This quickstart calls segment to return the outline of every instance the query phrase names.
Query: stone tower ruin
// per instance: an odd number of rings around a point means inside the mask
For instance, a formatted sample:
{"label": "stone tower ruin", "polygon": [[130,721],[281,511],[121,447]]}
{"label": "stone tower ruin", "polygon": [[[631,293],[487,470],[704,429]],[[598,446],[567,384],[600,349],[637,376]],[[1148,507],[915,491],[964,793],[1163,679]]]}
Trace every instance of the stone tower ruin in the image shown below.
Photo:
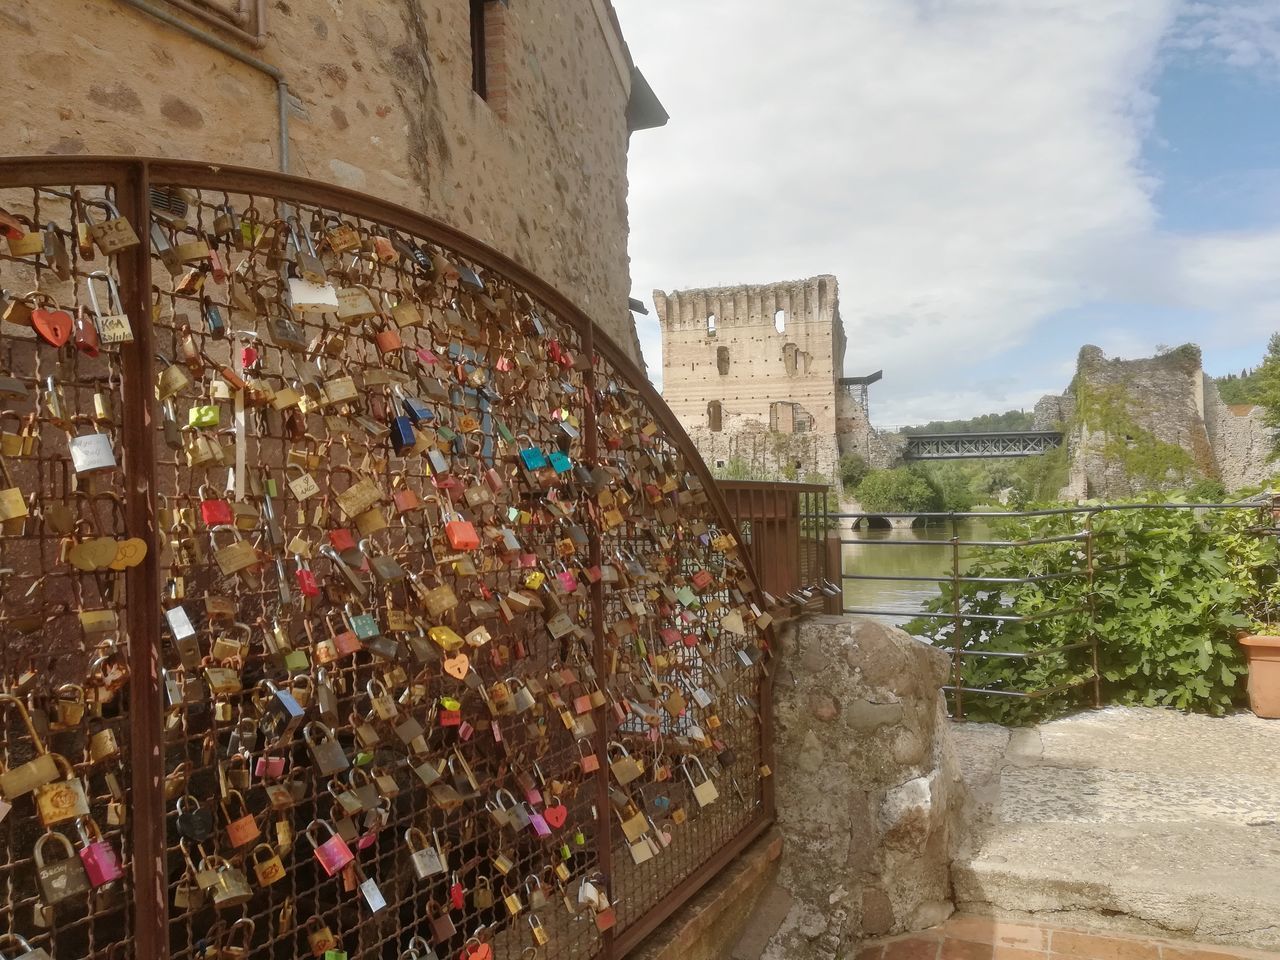
{"label": "stone tower ruin", "polygon": [[840,311],[836,277],[826,274],[802,281],[653,293],[663,343],[663,396],[711,467],[740,461],[753,471],[772,476],[834,475],[840,451],[837,438],[838,379],[842,376],[846,342]]}

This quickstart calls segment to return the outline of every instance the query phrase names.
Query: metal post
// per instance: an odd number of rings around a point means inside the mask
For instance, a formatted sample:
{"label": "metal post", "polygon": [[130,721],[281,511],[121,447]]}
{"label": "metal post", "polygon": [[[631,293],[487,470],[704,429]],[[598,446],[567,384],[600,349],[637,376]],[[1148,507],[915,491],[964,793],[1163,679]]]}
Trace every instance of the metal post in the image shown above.
{"label": "metal post", "polygon": [[1093,670],[1093,697],[1095,710],[1101,706],[1099,659],[1096,616],[1094,532],[1092,523],[1095,515],[1095,511],[1090,511],[1086,517],[1085,525],[1086,541],[1086,584],[1089,621],[1089,638]]}
{"label": "metal post", "polygon": [[824,566],[825,577],[839,589],[839,593],[835,596],[828,598],[826,604],[826,613],[839,615],[844,612],[844,588],[842,557],[842,544],[839,530],[833,529],[826,532]]}
{"label": "metal post", "polygon": [[[135,904],[134,935],[136,956],[160,959],[168,957],[168,899],[165,845],[164,767],[162,691],[160,685],[160,598],[157,540],[154,509],[155,461],[150,399],[154,394],[152,325],[150,321],[150,246],[145,242],[120,255],[120,295],[134,331],[134,344],[121,346],[122,386],[124,402],[122,433],[125,515],[130,535],[144,538],[151,546],[143,562],[126,573],[130,670],[131,843]],[[146,161],[130,164],[117,196],[119,210],[145,239],[150,216],[148,169]]]}
{"label": "metal post", "polygon": [[[594,805],[597,812],[595,827],[599,868],[605,877],[611,899],[617,900],[617,888],[613,885],[612,868],[612,820],[608,813],[612,810],[609,794],[608,727],[611,723],[608,704],[591,710],[596,726],[592,749],[601,760],[595,779],[596,795]],[[586,438],[584,454],[589,470],[598,465],[597,399],[595,373],[594,322],[589,322],[583,332],[583,348],[592,362],[584,374],[584,429]],[[590,587],[591,630],[593,634],[592,663],[597,677],[604,678],[608,674],[605,648],[603,582],[599,580]],[[594,523],[589,526],[589,563],[598,568],[603,560],[600,526]],[[615,954],[615,930],[611,929],[601,933],[601,958],[612,960]]]}
{"label": "metal post", "polygon": [[953,715],[956,720],[964,720],[963,688],[964,684],[963,655],[963,633],[961,619],[960,576],[960,557],[958,520],[953,510],[950,516],[952,531],[951,543],[952,551],[952,588],[953,592],[952,613],[953,630],[952,669],[955,710]]}

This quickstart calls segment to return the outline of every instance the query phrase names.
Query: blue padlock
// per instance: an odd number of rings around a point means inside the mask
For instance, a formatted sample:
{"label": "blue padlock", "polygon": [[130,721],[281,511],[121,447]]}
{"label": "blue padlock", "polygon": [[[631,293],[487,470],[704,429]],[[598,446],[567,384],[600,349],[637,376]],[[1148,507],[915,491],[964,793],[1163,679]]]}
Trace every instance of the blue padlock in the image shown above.
{"label": "blue padlock", "polygon": [[561,475],[572,469],[572,462],[566,454],[558,450],[551,452],[549,458],[549,462],[556,474]]}
{"label": "blue padlock", "polygon": [[416,423],[428,422],[434,419],[434,412],[428,405],[418,398],[410,396],[404,396],[401,400],[402,407],[406,415]]}
{"label": "blue padlock", "polygon": [[416,444],[416,436],[413,426],[413,421],[407,416],[397,416],[392,421],[390,428],[390,440],[392,447],[396,453],[401,454],[407,450],[411,450]]}
{"label": "blue padlock", "polygon": [[546,466],[548,462],[546,455],[538,447],[531,447],[520,450],[519,453],[522,463],[527,470],[535,471]]}

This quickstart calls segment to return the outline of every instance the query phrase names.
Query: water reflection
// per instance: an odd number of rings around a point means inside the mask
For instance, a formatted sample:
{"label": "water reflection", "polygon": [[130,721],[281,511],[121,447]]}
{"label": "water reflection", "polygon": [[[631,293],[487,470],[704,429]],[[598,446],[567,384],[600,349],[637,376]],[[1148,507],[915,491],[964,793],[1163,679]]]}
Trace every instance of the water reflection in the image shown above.
{"label": "water reflection", "polygon": [[[935,520],[909,528],[841,530],[841,538],[876,542],[861,544],[845,544],[843,551],[843,566],[845,574],[870,574],[880,576],[925,577],[950,577],[952,570],[952,549],[950,545],[940,546],[923,544],[918,541],[949,540],[954,534],[962,540],[992,539],[990,521],[982,518],[965,518],[955,521],[954,531],[951,520]],[[891,580],[845,580],[844,585],[845,608],[895,610],[903,613],[874,615],[874,619],[900,626],[921,610],[926,602],[938,595],[939,584],[930,582]],[[961,547],[961,573],[967,570],[966,558],[982,548]],[[884,541],[893,541],[893,545],[879,545]]]}

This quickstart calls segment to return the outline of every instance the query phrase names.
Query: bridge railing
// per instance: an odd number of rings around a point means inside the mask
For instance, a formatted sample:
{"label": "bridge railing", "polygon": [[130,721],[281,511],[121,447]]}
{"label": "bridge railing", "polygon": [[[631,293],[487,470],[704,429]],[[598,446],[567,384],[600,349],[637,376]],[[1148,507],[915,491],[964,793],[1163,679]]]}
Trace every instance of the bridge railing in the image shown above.
{"label": "bridge railing", "polygon": [[[1095,602],[1108,577],[1130,566],[1127,562],[1099,564],[1100,544],[1114,545],[1107,532],[1097,530],[1097,518],[1109,512],[1143,510],[1267,510],[1264,525],[1274,524],[1269,505],[1250,502],[1232,504],[1131,504],[1062,508],[1030,511],[903,514],[837,513],[824,516],[828,527],[825,579],[840,585],[841,593],[828,611],[869,617],[899,625],[933,624],[919,631],[945,642],[951,658],[950,680],[944,687],[953,719],[965,718],[966,702],[982,696],[1033,700],[1072,694],[1091,706],[1103,706]],[[1003,539],[971,533],[975,523],[1062,517],[1061,534],[1020,539]],[[993,657],[1023,662],[1035,685],[1019,687],[973,679],[985,673],[978,664]],[[1049,647],[1028,642],[1022,650],[1016,642],[991,643],[993,632],[1019,624],[1066,639]],[[1019,613],[1006,603],[1009,594],[1024,584],[1046,585],[1047,604],[1031,613]],[[1024,576],[983,576],[981,559],[1012,552],[1026,558]],[[922,550],[929,559],[908,570],[880,559],[880,552],[904,549]],[[1037,562],[1048,546],[1070,544],[1073,563],[1064,570]],[[890,586],[894,601],[879,601],[885,592],[876,589],[872,602],[859,602],[860,585]],[[903,521],[914,526],[872,530],[870,522]],[[1066,622],[1060,629],[1048,630],[1052,621]]]}

